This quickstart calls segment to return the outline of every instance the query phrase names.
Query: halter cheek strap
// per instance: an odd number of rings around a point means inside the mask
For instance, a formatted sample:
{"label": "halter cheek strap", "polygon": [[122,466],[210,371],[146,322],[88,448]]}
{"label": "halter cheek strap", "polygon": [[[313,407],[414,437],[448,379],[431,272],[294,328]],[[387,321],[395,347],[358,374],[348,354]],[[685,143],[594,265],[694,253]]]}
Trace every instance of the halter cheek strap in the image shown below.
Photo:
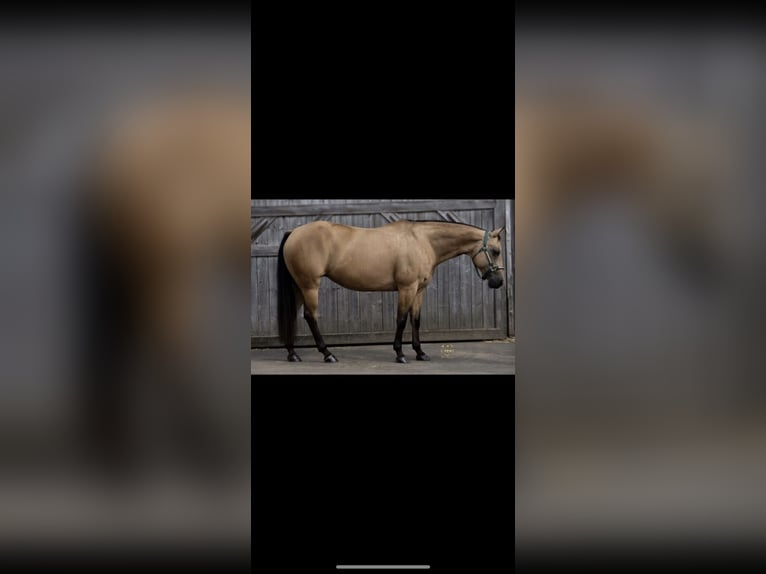
{"label": "halter cheek strap", "polygon": [[487,246],[489,235],[489,231],[485,230],[483,239],[482,246],[472,257],[472,258],[479,254],[479,253],[483,252],[487,258],[488,266],[487,270],[482,274],[479,273],[479,269],[475,266],[476,273],[482,280],[486,280],[490,274],[498,270],[503,270],[504,267],[493,263],[489,255]]}

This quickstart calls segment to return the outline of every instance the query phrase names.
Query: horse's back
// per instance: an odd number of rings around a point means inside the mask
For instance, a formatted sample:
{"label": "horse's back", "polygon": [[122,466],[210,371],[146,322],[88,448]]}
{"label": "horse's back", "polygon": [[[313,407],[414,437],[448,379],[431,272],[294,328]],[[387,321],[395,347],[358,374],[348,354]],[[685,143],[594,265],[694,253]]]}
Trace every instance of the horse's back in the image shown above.
{"label": "horse's back", "polygon": [[285,242],[284,255],[289,270],[298,283],[309,282],[325,275],[347,288],[358,290],[394,290],[396,286],[393,279],[396,267],[402,253],[407,251],[408,227],[412,223],[402,221],[375,228],[362,228],[318,220],[296,228]]}
{"label": "horse's back", "polygon": [[292,231],[285,248],[291,243],[295,245],[300,242],[310,242],[318,248],[332,247],[339,249],[352,243],[377,244],[389,242],[393,238],[400,238],[406,235],[406,228],[412,225],[410,221],[398,221],[381,227],[367,228],[352,226],[324,221],[315,221],[298,227]]}

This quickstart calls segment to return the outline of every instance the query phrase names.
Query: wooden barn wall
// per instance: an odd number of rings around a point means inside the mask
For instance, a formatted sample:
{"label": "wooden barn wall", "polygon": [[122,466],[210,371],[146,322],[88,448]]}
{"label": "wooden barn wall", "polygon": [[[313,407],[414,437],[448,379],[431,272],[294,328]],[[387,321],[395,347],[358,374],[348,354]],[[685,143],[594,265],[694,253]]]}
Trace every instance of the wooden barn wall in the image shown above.
{"label": "wooden barn wall", "polygon": [[[476,340],[506,337],[513,334],[513,299],[512,232],[513,200],[251,200],[251,226],[256,236],[251,245],[251,347],[280,346],[277,334],[277,306],[276,259],[278,247],[285,232],[307,223],[321,219],[361,227],[378,227],[397,219],[432,219],[457,220],[486,229],[494,229],[505,225],[508,231],[503,253],[507,281],[502,289],[492,290],[478,278],[468,257],[458,257],[437,267],[432,284],[427,288],[421,313],[421,341]],[[330,345],[362,343],[392,343],[395,329],[396,292],[358,292],[345,289],[325,277],[320,288],[319,303],[319,324],[326,341]],[[297,344],[301,346],[315,344],[303,317],[298,319]],[[411,333],[409,322],[402,339],[409,344]]]}

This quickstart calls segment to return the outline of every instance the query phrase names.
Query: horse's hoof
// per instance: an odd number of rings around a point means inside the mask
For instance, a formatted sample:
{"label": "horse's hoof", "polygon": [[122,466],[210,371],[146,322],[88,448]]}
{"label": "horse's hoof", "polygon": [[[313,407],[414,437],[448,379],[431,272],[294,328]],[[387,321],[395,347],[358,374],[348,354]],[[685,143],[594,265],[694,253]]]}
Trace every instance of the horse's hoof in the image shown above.
{"label": "horse's hoof", "polygon": [[330,354],[324,358],[324,361],[328,363],[337,363],[338,361],[336,357],[334,355]]}
{"label": "horse's hoof", "polygon": [[302,359],[296,354],[290,354],[292,355],[288,355],[288,361],[291,362],[302,362]]}
{"label": "horse's hoof", "polygon": [[415,358],[420,361],[430,361],[430,357],[425,353],[424,353],[416,355],[418,356]]}
{"label": "horse's hoof", "polygon": [[404,356],[399,356],[396,358],[396,362],[399,363],[406,364],[407,362],[406,357]]}

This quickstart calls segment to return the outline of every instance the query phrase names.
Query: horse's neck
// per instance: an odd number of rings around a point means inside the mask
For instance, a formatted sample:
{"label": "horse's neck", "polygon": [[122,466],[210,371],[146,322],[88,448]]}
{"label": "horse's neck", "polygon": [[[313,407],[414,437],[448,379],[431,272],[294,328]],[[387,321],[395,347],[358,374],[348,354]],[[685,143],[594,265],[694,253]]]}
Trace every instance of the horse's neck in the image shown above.
{"label": "horse's neck", "polygon": [[460,255],[470,253],[477,248],[477,244],[483,239],[483,231],[468,225],[448,224],[437,224],[428,227],[427,235],[436,257],[436,265]]}

